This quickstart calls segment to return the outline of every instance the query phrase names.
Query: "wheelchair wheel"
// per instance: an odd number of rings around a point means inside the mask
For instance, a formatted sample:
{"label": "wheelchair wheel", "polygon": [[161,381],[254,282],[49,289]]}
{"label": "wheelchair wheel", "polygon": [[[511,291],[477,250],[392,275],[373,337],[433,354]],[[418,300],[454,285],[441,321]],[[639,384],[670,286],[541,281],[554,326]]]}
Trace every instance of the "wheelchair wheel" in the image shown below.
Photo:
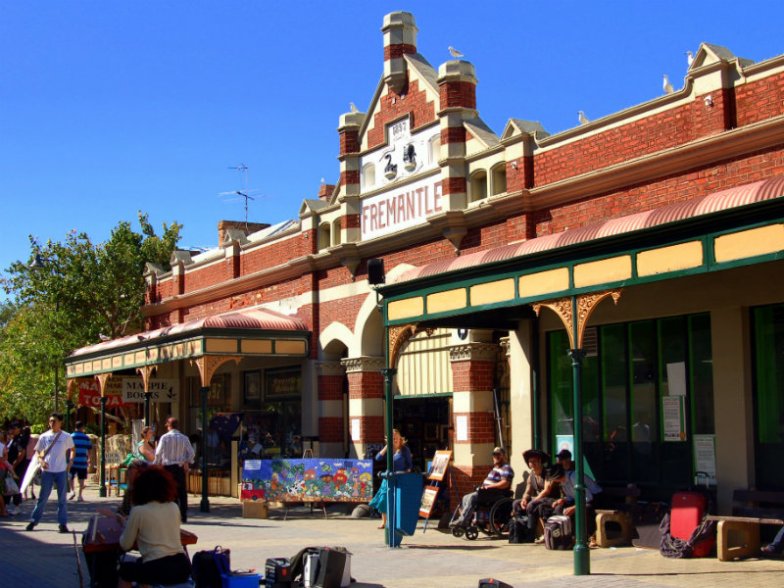
{"label": "wheelchair wheel", "polygon": [[503,535],[509,533],[509,524],[512,514],[513,499],[508,497],[502,498],[495,502],[491,508],[489,515],[489,530],[495,535]]}
{"label": "wheelchair wheel", "polygon": [[462,537],[465,533],[465,528],[460,526],[456,526],[451,529],[452,535],[457,538]]}
{"label": "wheelchair wheel", "polygon": [[477,539],[479,535],[479,531],[477,527],[472,526],[465,529],[465,538],[472,541]]}

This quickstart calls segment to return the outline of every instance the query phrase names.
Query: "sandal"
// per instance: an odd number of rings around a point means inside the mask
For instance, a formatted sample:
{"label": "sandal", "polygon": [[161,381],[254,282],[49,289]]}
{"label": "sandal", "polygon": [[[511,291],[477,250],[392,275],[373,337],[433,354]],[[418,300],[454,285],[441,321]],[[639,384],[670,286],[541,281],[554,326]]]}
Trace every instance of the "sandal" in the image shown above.
{"label": "sandal", "polygon": [[589,538],[588,547],[591,549],[596,549],[600,547],[596,540],[597,539],[593,536]]}

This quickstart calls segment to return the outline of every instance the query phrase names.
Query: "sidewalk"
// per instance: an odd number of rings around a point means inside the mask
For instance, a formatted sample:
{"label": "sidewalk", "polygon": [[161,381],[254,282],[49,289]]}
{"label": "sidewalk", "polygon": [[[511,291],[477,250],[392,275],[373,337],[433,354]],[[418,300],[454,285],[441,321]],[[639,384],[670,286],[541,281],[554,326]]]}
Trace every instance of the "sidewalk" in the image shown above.
{"label": "sidewalk", "polygon": [[[591,550],[591,576],[573,577],[573,552],[549,551],[538,545],[514,545],[482,537],[475,541],[458,539],[430,528],[423,534],[420,528],[414,536],[405,538],[400,549],[387,549],[383,543],[383,531],[376,529],[379,519],[353,519],[333,511],[326,520],[319,509],[298,508],[290,510],[287,521],[282,521],[283,511],[271,510],[271,519],[242,519],[239,501],[228,498],[211,498],[211,513],[199,513],[199,497],[190,496],[189,521],[184,527],[200,536],[198,544],[190,548],[190,553],[220,545],[231,548],[232,568],[255,568],[262,572],[267,557],[291,557],[303,547],[311,545],[346,546],[352,553],[352,576],[358,580],[354,588],[411,588],[425,586],[441,588],[476,588],[479,578],[495,577],[514,586],[561,587],[677,587],[702,588],[745,585],[770,588],[782,586],[784,560],[748,560],[730,563],[719,562],[715,559],[671,560],[661,557],[658,552],[633,548]],[[32,532],[23,531],[34,502],[23,503],[20,515],[0,520],[0,568],[4,585],[20,588],[79,588],[73,536],[57,533],[56,502],[51,499],[40,525]],[[86,503],[69,502],[69,528],[80,533],[98,506],[116,507],[119,498],[98,498],[96,486],[90,486],[86,493]]]}

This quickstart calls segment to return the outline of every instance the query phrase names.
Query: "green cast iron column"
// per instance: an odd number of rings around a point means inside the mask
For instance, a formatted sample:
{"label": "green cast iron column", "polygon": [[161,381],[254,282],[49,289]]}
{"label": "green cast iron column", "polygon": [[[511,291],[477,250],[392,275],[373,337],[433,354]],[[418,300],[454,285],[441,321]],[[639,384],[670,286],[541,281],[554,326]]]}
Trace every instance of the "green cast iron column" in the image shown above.
{"label": "green cast iron column", "polygon": [[382,370],[385,383],[385,421],[386,443],[386,463],[387,497],[387,524],[385,532],[387,545],[391,547],[395,547],[394,535],[395,531],[395,505],[394,494],[396,483],[393,471],[394,444],[393,439],[393,399],[392,386],[394,377],[397,371],[395,368],[386,368]]}
{"label": "green cast iron column", "polygon": [[200,387],[201,416],[201,421],[202,437],[200,442],[202,455],[201,456],[201,483],[202,496],[200,506],[200,512],[210,512],[210,508],[208,494],[208,473],[207,450],[207,407],[209,387]]}
{"label": "green cast iron column", "polygon": [[576,540],[574,550],[574,575],[590,575],[590,553],[587,545],[585,485],[584,481],[583,438],[582,430],[583,418],[582,389],[582,362],[585,354],[580,345],[577,318],[577,302],[576,297],[572,297],[572,325],[573,341],[577,348],[568,351],[572,361],[573,385],[573,438],[575,473],[575,536]]}
{"label": "green cast iron column", "polygon": [[100,476],[99,497],[107,497],[106,478],[106,455],[106,404],[108,399],[104,394],[100,398],[100,404],[101,408],[100,417],[101,447]]}

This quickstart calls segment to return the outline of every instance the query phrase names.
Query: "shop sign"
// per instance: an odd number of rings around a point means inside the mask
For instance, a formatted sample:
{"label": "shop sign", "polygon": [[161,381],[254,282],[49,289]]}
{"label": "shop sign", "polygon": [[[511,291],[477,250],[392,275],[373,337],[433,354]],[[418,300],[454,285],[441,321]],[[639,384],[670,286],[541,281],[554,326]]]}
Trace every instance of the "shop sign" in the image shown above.
{"label": "shop sign", "polygon": [[[179,379],[174,379],[154,378],[149,381],[149,388],[152,402],[175,402],[179,400]],[[123,379],[122,386],[122,394],[123,402],[128,403],[143,403],[145,392],[142,378],[138,377],[129,377]]]}
{"label": "shop sign", "polygon": [[[100,408],[100,400],[101,396],[98,382],[94,379],[79,380],[78,402],[80,406],[86,406],[96,408]],[[107,382],[106,388],[107,408],[119,407],[124,405],[121,393],[122,378],[110,378]]]}

